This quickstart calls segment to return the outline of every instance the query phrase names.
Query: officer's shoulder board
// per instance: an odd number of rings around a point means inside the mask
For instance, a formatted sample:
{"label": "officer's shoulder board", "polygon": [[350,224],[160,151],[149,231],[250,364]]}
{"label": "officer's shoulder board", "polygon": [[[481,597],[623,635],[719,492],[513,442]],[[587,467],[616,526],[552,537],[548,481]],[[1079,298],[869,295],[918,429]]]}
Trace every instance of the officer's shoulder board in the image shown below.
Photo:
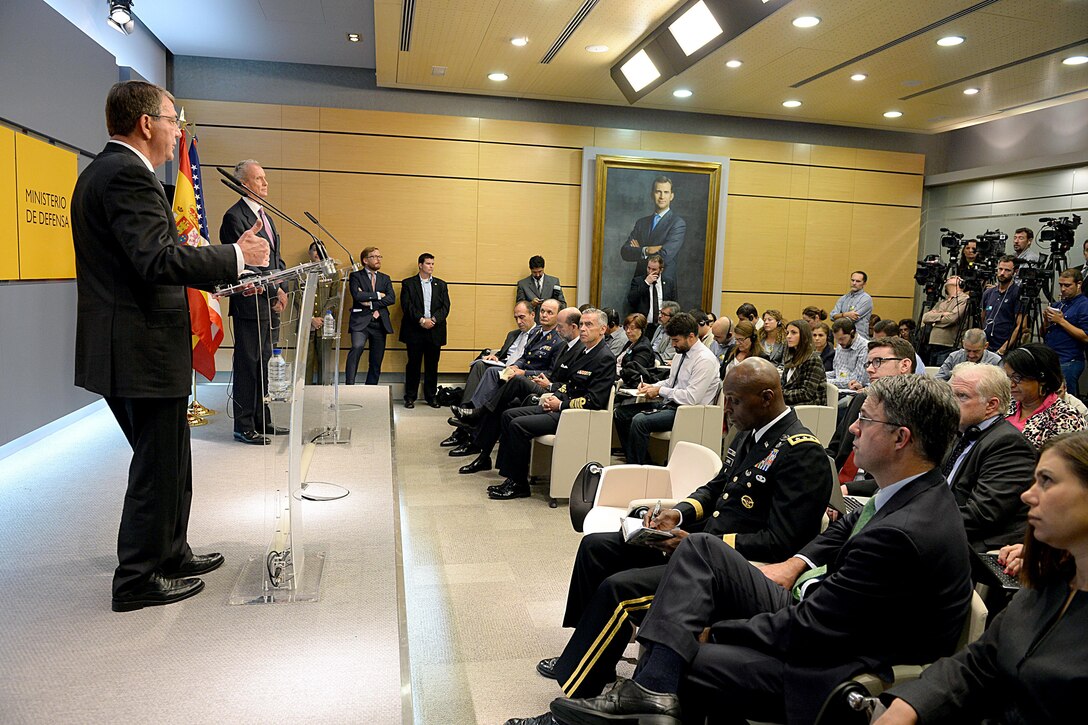
{"label": "officer's shoulder board", "polygon": [[809,433],[803,433],[801,434],[797,434],[787,437],[786,441],[791,447],[803,443],[810,442],[820,444],[819,438]]}

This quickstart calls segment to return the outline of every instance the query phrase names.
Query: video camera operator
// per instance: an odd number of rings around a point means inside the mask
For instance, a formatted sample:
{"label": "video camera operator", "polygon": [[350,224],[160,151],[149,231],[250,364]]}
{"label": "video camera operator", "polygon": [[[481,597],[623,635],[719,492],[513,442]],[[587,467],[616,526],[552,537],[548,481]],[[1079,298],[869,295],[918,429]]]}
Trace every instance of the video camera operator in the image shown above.
{"label": "video camera operator", "polygon": [[991,348],[999,355],[1003,355],[1010,347],[1010,340],[1018,339],[1022,323],[1022,316],[1018,314],[1020,286],[1015,280],[1015,258],[1011,255],[1003,255],[998,259],[996,271],[997,284],[985,290],[982,297],[982,328],[985,332]]}

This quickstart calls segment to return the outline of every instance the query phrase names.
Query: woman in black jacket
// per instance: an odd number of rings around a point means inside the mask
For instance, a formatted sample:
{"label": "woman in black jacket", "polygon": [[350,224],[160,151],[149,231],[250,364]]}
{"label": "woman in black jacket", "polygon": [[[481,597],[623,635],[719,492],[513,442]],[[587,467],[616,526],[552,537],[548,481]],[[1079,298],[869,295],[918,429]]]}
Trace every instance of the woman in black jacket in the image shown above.
{"label": "woman in black jacket", "polygon": [[654,367],[654,356],[650,338],[645,333],[647,322],[646,317],[640,313],[631,313],[624,320],[623,328],[629,340],[617,357],[617,375],[621,378],[623,387],[637,388],[644,371]]}

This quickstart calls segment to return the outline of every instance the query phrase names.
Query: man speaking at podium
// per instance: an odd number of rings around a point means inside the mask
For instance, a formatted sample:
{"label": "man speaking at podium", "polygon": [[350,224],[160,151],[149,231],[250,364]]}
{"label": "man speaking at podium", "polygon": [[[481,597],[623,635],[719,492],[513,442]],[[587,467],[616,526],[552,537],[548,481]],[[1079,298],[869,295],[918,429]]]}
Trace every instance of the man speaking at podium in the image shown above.
{"label": "man speaking at podium", "polygon": [[195,247],[180,245],[170,203],[153,169],[172,158],[181,129],[171,94],[143,80],[114,84],[107,97],[106,116],[110,142],[80,176],[73,193],[72,214],[78,296],[74,384],[104,396],[133,451],[118,537],[118,566],[113,577],[113,611],[127,611],[179,601],[201,592],[205,583],[194,576],[214,570],[224,562],[221,554],[195,555],[187,543],[187,527],[192,493],[190,439],[186,418],[192,353],[188,303],[184,287],[237,280],[245,265],[267,265],[269,249],[256,224],[241,235],[236,245]]}

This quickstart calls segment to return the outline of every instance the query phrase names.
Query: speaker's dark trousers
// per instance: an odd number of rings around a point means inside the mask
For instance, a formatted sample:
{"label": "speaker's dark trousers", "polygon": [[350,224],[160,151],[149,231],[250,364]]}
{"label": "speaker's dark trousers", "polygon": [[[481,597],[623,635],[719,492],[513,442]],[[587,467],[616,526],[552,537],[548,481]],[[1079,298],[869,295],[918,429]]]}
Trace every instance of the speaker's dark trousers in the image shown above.
{"label": "speaker's dark trousers", "polygon": [[358,364],[368,340],[370,344],[367,375],[365,385],[378,385],[386,344],[386,333],[380,324],[380,320],[376,320],[361,331],[351,330],[351,341],[352,345],[346,360],[345,383],[354,386],[357,373]]}
{"label": "speaker's dark trousers", "polygon": [[271,429],[272,423],[270,408],[263,402],[267,389],[267,376],[268,362],[272,354],[272,337],[278,332],[278,316],[276,316],[270,330],[268,323],[251,319],[234,318],[233,325],[235,344],[232,366],[233,374],[233,411],[235,432],[253,431],[264,432],[266,426]]}
{"label": "speaker's dark trousers", "polygon": [[441,350],[441,345],[429,342],[418,342],[414,343],[406,343],[407,351],[407,362],[405,374],[405,381],[404,400],[413,400],[417,399],[421,364],[424,370],[423,375],[423,396],[429,402],[434,400],[437,392],[439,362]]}

